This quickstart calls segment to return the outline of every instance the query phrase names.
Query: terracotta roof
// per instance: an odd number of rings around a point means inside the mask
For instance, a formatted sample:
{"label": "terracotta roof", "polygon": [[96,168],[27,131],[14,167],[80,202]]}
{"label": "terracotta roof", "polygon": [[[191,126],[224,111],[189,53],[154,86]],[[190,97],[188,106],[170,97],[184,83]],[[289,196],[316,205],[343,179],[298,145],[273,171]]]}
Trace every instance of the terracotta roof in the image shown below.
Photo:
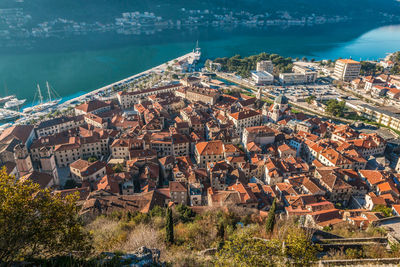
{"label": "terracotta roof", "polygon": [[361,63],[352,59],[338,59],[337,61],[347,64],[359,64]]}
{"label": "terracotta roof", "polygon": [[39,184],[42,189],[44,189],[48,187],[50,183],[53,179],[53,176],[49,174],[41,172],[34,171],[20,178],[21,181],[29,180],[33,182],[34,183]]}
{"label": "terracotta roof", "polygon": [[16,125],[6,129],[1,133],[0,137],[0,141],[11,138],[15,138],[22,142],[22,144],[25,144],[34,128],[34,126],[32,125]]}
{"label": "terracotta roof", "polygon": [[96,161],[91,163],[87,161],[80,159],[78,159],[78,160],[70,164],[70,168],[78,169],[83,177],[90,175],[98,171],[106,166],[106,163],[101,161]]}
{"label": "terracotta roof", "polygon": [[187,192],[188,189],[187,188],[186,184],[182,182],[172,181],[170,182],[169,183],[169,188],[170,192]]}
{"label": "terracotta roof", "polygon": [[117,177],[110,175],[106,175],[98,181],[96,182],[95,186],[96,190],[103,190],[108,191],[112,193],[119,194],[120,192],[119,183],[123,181]]}
{"label": "terracotta roof", "polygon": [[230,114],[231,117],[237,120],[241,120],[256,116],[260,115],[261,114],[257,111],[250,109],[246,109],[248,110],[245,110]]}
{"label": "terracotta roof", "polygon": [[201,142],[197,144],[196,145],[196,149],[200,155],[222,155],[224,152],[224,145],[222,141],[220,140],[214,140],[216,141]]}
{"label": "terracotta roof", "polygon": [[62,198],[64,198],[68,195],[73,194],[75,194],[77,191],[79,195],[79,200],[86,200],[90,193],[90,187],[84,187],[80,188],[69,189],[61,190],[57,190],[53,192],[56,193],[60,194]]}
{"label": "terracotta roof", "polygon": [[398,195],[399,193],[398,189],[395,186],[392,181],[388,181],[386,182],[385,182],[378,184],[377,188],[379,192],[383,193],[392,191],[396,194]]}
{"label": "terracotta roof", "polygon": [[102,101],[95,99],[96,100],[91,100],[87,102],[80,104],[74,108],[82,111],[86,113],[95,111],[98,109],[103,108],[108,106],[110,105]]}
{"label": "terracotta roof", "polygon": [[360,176],[364,178],[372,185],[377,185],[377,184],[385,182],[386,180],[382,172],[377,170],[359,170],[359,173],[362,175]]}
{"label": "terracotta roof", "polygon": [[0,164],[0,168],[6,167],[4,168],[6,168],[6,172],[8,175],[16,168],[16,164],[17,163],[13,162],[7,161],[9,162],[6,162],[2,164]]}

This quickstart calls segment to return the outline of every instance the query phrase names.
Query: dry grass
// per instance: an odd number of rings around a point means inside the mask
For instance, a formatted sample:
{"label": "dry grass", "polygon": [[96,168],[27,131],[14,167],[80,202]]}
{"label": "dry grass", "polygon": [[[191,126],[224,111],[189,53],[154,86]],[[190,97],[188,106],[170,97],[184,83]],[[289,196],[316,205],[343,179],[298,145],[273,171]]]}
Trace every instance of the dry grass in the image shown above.
{"label": "dry grass", "polygon": [[162,236],[159,230],[154,228],[150,225],[145,225],[141,224],[137,226],[131,231],[130,231],[124,243],[120,249],[129,252],[134,251],[140,247],[145,246],[149,248],[156,248],[161,251],[165,251],[165,247]]}
{"label": "dry grass", "polygon": [[142,246],[145,246],[149,248],[156,248],[162,251],[165,250],[162,234],[161,234],[159,229],[152,224],[135,224],[131,222],[118,222],[118,221],[103,217],[99,217],[87,226],[87,228],[93,235],[95,252],[98,253],[105,251],[118,251],[131,252]]}
{"label": "dry grass", "polygon": [[369,227],[365,230],[361,230],[354,226],[350,225],[346,225],[345,227],[335,227],[331,230],[329,232],[333,234],[341,236],[347,238],[358,238],[377,237],[381,237],[385,236],[385,231],[381,228],[373,227]]}

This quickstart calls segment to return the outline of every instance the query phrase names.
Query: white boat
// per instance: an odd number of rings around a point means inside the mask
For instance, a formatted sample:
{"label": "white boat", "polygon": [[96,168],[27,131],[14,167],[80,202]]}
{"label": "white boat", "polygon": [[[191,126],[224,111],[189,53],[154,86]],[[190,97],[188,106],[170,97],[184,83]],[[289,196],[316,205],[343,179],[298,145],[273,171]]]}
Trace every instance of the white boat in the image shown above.
{"label": "white boat", "polygon": [[16,97],[15,95],[12,95],[8,96],[0,98],[0,104],[2,104],[9,101],[10,100],[11,100]]}
{"label": "white boat", "polygon": [[0,111],[0,121],[8,121],[13,120],[19,117],[18,113],[12,112]]}
{"label": "white boat", "polygon": [[198,45],[198,41],[197,40],[196,47],[193,51],[194,57],[194,61],[199,61],[201,57],[201,49]]}
{"label": "white boat", "polygon": [[5,103],[4,108],[9,109],[9,108],[13,108],[17,107],[17,108],[24,104],[26,101],[26,99],[17,100],[19,99],[16,98],[14,98]]}
{"label": "white boat", "polygon": [[51,88],[48,82],[46,82],[47,91],[48,95],[48,98],[47,102],[43,102],[43,97],[39,84],[37,86],[37,95],[39,99],[39,104],[38,104],[34,106],[25,108],[23,111],[25,113],[39,112],[42,111],[49,109],[58,105],[58,104],[62,99],[60,98],[56,99],[52,99],[52,94],[54,94],[57,98],[57,93],[53,90]]}

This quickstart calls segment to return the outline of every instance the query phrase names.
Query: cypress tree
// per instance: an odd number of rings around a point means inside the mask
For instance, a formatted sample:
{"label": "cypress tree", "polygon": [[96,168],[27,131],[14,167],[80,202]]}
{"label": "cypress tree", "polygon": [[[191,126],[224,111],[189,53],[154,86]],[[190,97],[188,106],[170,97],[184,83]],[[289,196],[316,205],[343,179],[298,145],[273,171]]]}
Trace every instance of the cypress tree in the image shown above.
{"label": "cypress tree", "polygon": [[270,210],[269,210],[267,219],[265,227],[267,233],[271,233],[273,230],[275,222],[276,203],[276,199],[274,199]]}
{"label": "cypress tree", "polygon": [[225,235],[225,230],[224,225],[221,221],[217,227],[217,237],[222,240],[224,239]]}
{"label": "cypress tree", "polygon": [[172,210],[169,208],[167,208],[166,215],[166,242],[169,244],[173,244],[174,242],[174,236],[173,223]]}

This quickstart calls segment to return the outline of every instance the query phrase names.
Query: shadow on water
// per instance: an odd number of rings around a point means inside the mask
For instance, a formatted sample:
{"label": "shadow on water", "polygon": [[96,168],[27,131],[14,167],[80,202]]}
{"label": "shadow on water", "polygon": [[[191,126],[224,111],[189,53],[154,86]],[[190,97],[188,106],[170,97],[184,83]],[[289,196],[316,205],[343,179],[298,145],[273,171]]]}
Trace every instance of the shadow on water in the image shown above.
{"label": "shadow on water", "polygon": [[[276,53],[294,57],[324,58],[328,56],[333,58],[342,57],[343,48],[354,42],[365,33],[377,27],[376,25],[361,23],[359,24],[330,24],[313,26],[271,27],[262,28],[240,27],[228,27],[224,28],[200,27],[176,29],[167,29],[153,34],[131,35],[121,35],[113,33],[91,34],[80,36],[69,36],[64,38],[40,39],[34,41],[27,47],[8,47],[0,50],[0,84],[6,84],[9,92],[15,93],[18,97],[32,100],[35,90],[36,83],[43,83],[48,80],[61,96],[68,96],[81,91],[89,91],[139,72],[186,53],[194,47],[196,40],[200,42],[204,58],[212,58],[240,54],[244,56],[262,52]],[[374,53],[377,43],[372,42],[370,47],[365,47],[362,52],[364,57],[383,57],[384,55]],[[382,41],[381,46],[385,46],[384,35]],[[400,35],[400,28],[396,31]],[[4,90],[0,90],[2,96]]]}

